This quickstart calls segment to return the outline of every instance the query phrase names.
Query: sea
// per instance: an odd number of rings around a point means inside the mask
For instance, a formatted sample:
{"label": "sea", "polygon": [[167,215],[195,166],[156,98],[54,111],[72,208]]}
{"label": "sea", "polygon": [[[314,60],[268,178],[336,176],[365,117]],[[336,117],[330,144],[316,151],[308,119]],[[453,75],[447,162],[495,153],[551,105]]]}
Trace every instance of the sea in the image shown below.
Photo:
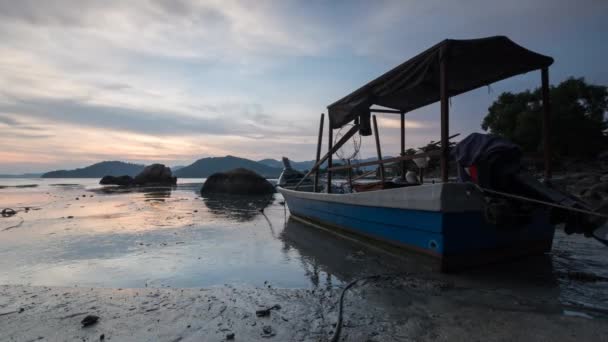
{"label": "sea", "polygon": [[568,235],[557,229],[551,254],[450,274],[438,274],[430,262],[405,253],[398,257],[303,224],[293,219],[280,194],[265,197],[233,196],[201,196],[200,189],[205,179],[180,179],[175,187],[148,187],[128,189],[98,185],[98,179],[0,179],[0,210],[11,207],[17,214],[0,217],[0,285],[15,284],[38,286],[129,288],[158,287],[189,288],[231,285],[286,288],[328,289],[342,286],[356,278],[370,274],[404,272],[443,279],[454,283],[456,288],[477,294],[491,305],[498,307],[513,300],[528,303],[531,310],[587,317],[608,317],[608,248],[596,241],[580,235]]}

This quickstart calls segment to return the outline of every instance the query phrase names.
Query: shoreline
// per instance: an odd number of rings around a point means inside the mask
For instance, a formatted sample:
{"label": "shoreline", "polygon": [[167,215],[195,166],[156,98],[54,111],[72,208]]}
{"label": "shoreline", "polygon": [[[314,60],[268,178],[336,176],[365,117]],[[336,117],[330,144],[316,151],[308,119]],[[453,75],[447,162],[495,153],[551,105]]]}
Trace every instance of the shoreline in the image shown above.
{"label": "shoreline", "polygon": [[[68,340],[91,341],[224,341],[234,334],[234,341],[324,341],[332,335],[337,317],[337,302],[341,290],[336,288],[321,290],[266,288],[229,285],[205,288],[95,288],[0,285],[0,328],[2,341],[63,341]],[[348,292],[345,299],[344,322],[341,341],[381,341],[400,340],[433,341],[587,341],[600,340],[608,334],[608,325],[605,318],[586,318],[575,313],[566,315],[555,307],[544,307],[509,294],[499,303],[485,300],[493,295],[473,288],[456,288],[452,284],[428,279],[407,277],[364,284]],[[80,321],[90,314],[100,316],[98,323],[86,328],[81,327]],[[279,304],[280,308],[271,310],[268,317],[256,317],[256,310]]]}

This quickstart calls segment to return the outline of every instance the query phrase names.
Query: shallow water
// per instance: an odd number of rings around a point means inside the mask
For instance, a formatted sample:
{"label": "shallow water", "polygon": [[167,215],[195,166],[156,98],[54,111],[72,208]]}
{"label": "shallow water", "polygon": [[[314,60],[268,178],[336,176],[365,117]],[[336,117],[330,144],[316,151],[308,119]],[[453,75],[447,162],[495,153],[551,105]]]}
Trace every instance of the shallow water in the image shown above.
{"label": "shallow water", "polygon": [[435,274],[426,260],[411,256],[397,258],[309,227],[291,219],[279,194],[265,198],[232,197],[228,196],[201,197],[199,191],[202,184],[201,179],[181,179],[176,187],[137,188],[129,190],[98,186],[98,179],[0,179],[0,208],[10,207],[19,211],[14,217],[0,218],[0,284],[16,284],[101,287],[201,287],[234,284],[296,288],[326,288],[339,285],[364,275],[389,272],[415,272],[452,281],[462,289],[463,301],[479,301],[491,306],[504,306],[510,300],[530,302],[534,310],[558,310],[570,315],[605,316],[608,311],[608,282],[574,278],[570,273],[577,272],[608,278],[608,249],[595,241],[581,236],[567,236],[558,230],[551,255],[480,268],[455,275]]}

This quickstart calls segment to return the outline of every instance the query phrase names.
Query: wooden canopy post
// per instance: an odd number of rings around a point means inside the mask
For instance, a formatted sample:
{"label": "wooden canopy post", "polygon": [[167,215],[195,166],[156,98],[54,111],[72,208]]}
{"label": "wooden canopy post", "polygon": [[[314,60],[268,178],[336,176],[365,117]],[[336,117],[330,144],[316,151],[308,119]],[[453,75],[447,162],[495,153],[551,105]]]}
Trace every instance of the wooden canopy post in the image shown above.
{"label": "wooden canopy post", "polygon": [[441,178],[444,183],[448,182],[449,149],[449,121],[448,84],[448,77],[447,54],[444,49],[440,55],[440,93],[441,115],[441,157],[440,161],[441,167]]}
{"label": "wooden canopy post", "polygon": [[[351,190],[353,185],[352,168],[349,168],[348,171],[348,183]],[[347,165],[350,166],[351,164],[350,159],[347,160]]]}
{"label": "wooden canopy post", "polygon": [[550,127],[551,113],[550,100],[549,77],[548,67],[546,67],[541,69],[542,91],[543,115],[543,130],[544,164],[544,176],[545,180],[550,180],[552,176],[551,158],[552,156],[550,138]]}
{"label": "wooden canopy post", "polygon": [[[320,158],[321,151],[322,145],[323,127],[324,125],[324,113],[321,114],[320,123],[318,137],[318,141],[316,155],[316,160],[315,164],[319,162]],[[319,176],[319,168],[317,168],[315,172],[314,181],[314,192],[317,192]]]}
{"label": "wooden canopy post", "polygon": [[[376,115],[372,115],[373,123],[373,127],[374,133],[377,152],[378,160],[382,160],[382,156],[380,143],[378,130],[377,123]],[[385,180],[385,171],[384,166],[383,164],[379,164],[380,173],[381,181],[384,182]]]}
{"label": "wooden canopy post", "polygon": [[329,155],[327,161],[327,169],[328,167],[327,176],[327,193],[331,193],[332,176],[332,172],[328,169],[332,167],[333,163],[332,164],[333,155],[333,130],[331,126],[331,120],[328,126],[328,153]]}
{"label": "wooden canopy post", "polygon": [[[403,156],[405,155],[405,114],[403,111],[400,113],[401,125],[401,148],[400,155]],[[406,168],[406,161],[402,161],[401,164],[401,181],[405,180]]]}

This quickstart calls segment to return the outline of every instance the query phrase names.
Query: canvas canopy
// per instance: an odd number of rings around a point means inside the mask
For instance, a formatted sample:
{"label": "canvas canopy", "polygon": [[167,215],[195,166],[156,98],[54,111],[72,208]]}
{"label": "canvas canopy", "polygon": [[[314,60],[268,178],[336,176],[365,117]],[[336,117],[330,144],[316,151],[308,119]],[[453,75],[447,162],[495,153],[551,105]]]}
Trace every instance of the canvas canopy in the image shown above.
{"label": "canvas canopy", "polygon": [[331,128],[339,128],[360,116],[362,127],[369,127],[370,106],[376,105],[408,112],[440,100],[440,61],[446,58],[448,96],[454,96],[497,81],[538,69],[547,67],[553,63],[553,58],[536,53],[520,46],[504,36],[495,36],[486,38],[466,40],[445,40],[391,70],[336,102],[328,106],[328,112]]}

